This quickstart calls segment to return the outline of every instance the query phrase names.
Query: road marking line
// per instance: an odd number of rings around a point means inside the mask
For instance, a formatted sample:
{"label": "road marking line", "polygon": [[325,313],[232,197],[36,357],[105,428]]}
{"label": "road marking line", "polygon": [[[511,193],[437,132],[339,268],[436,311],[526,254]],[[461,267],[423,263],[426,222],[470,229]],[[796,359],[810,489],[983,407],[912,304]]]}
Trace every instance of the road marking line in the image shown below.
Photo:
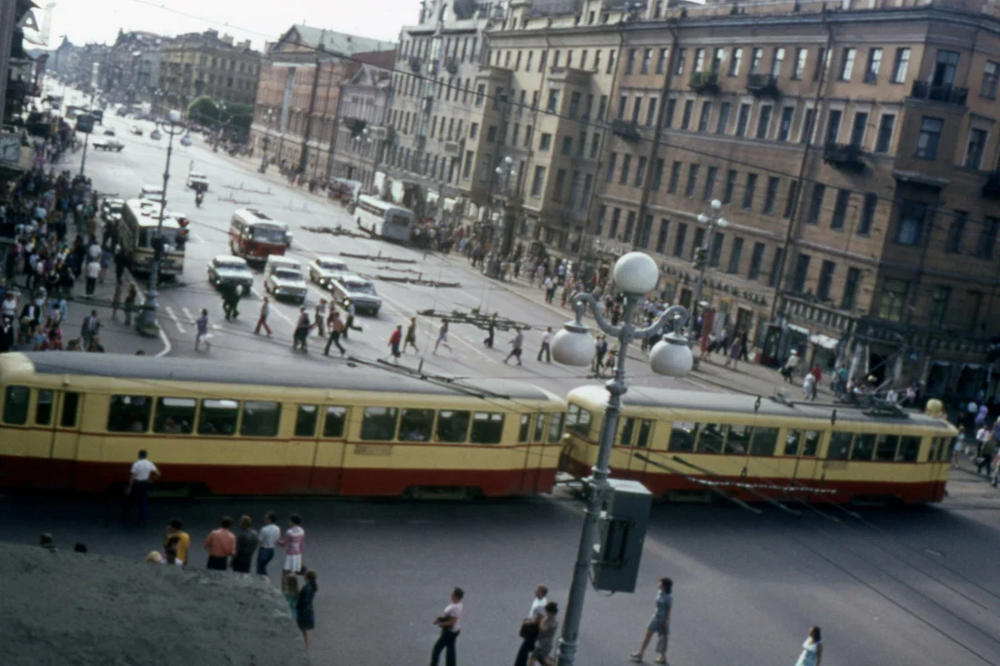
{"label": "road marking line", "polygon": [[195,324],[196,323],[196,319],[195,318],[188,309],[187,307],[182,307],[182,311],[184,314],[189,320],[191,324]]}
{"label": "road marking line", "polygon": [[173,310],[170,306],[166,306],[165,310],[169,316],[173,321],[178,330],[181,334],[185,334],[187,332],[181,324],[177,316]]}
{"label": "road marking line", "polygon": [[169,340],[162,327],[159,327],[159,336],[164,345],[164,349],[155,355],[155,358],[159,358],[167,356],[172,350],[172,346]]}
{"label": "road marking line", "polygon": [[200,243],[205,241],[204,240],[200,235],[193,231],[190,234],[192,239]]}

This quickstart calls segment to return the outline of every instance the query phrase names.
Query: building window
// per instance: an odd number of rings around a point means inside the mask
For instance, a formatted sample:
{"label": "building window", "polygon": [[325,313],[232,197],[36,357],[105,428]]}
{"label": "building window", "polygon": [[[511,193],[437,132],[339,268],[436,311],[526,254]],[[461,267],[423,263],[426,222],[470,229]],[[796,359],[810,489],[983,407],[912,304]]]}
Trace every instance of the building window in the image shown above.
{"label": "building window", "polygon": [[750,104],[741,104],[739,108],[735,136],[740,137],[744,137],[746,134],[751,108]]}
{"label": "building window", "polygon": [[611,224],[609,230],[609,238],[617,239],[617,236],[620,219],[621,209],[616,207],[612,213],[612,217]]}
{"label": "building window", "polygon": [[712,108],[712,102],[708,101],[702,102],[698,126],[698,132],[703,133],[707,132]]}
{"label": "building window", "polygon": [[561,150],[562,155],[567,156],[572,156],[572,145],[573,141],[572,137],[566,136],[563,139],[562,152]]}
{"label": "building window", "polygon": [[895,56],[893,71],[892,82],[897,84],[904,83],[906,79],[911,48],[897,48]]}
{"label": "building window", "polygon": [[675,238],[673,253],[673,257],[682,258],[684,255],[684,251],[686,242],[687,224],[685,223],[679,223],[677,229],[677,234]]}
{"label": "building window", "polygon": [[634,124],[638,124],[641,113],[642,97],[636,97],[633,107],[631,117],[631,122]]}
{"label": "building window", "polygon": [[571,95],[568,113],[570,119],[576,120],[579,114],[582,98],[582,92],[574,91]]}
{"label": "building window", "polygon": [[716,134],[725,134],[728,124],[729,117],[731,109],[731,102],[722,102],[720,105],[720,109],[717,121],[716,130]]}
{"label": "building window", "polygon": [[731,203],[735,188],[738,175],[737,170],[728,170],[723,196],[722,203],[727,204]]}
{"label": "building window", "polygon": [[784,48],[779,47],[774,49],[774,58],[772,63],[771,76],[776,78],[780,76],[784,58],[785,52]]}
{"label": "building window", "polygon": [[542,166],[536,166],[532,183],[531,192],[531,196],[536,198],[541,196],[544,180],[546,168]]}
{"label": "building window", "polygon": [[611,74],[614,68],[615,59],[616,51],[613,49],[609,50],[609,55],[605,73],[607,74]]}
{"label": "building window", "polygon": [[972,128],[969,133],[964,164],[966,168],[979,170],[981,168],[982,158],[986,146],[987,136],[987,130]]}
{"label": "building window", "polygon": [[740,237],[736,237],[733,242],[728,267],[728,272],[732,274],[738,273],[744,241],[744,239]]}
{"label": "building window", "polygon": [[1000,63],[993,61],[987,61],[984,66],[983,78],[980,95],[990,99],[996,99],[997,88],[1000,77]]}
{"label": "building window", "polygon": [[593,132],[591,139],[591,144],[589,158],[592,159],[597,159],[598,153],[600,146],[600,132]]}
{"label": "building window", "polygon": [[606,182],[611,183],[613,180],[614,174],[616,167],[617,157],[617,153],[611,152],[608,159],[607,169],[605,178]]}
{"label": "building window", "polygon": [[922,121],[916,149],[915,157],[921,159],[932,160],[936,159],[940,138],[943,128],[943,120],[939,118],[928,117],[924,117]]}
{"label": "building window", "polygon": [[652,191],[659,191],[661,185],[665,167],[665,160],[662,158],[657,158],[652,176],[652,181],[650,187]]}
{"label": "building window", "polygon": [[836,143],[839,136],[839,132],[843,113],[841,110],[830,110],[828,118],[827,132],[825,141],[828,143]]}
{"label": "building window", "polygon": [[997,238],[998,230],[1000,227],[1000,219],[993,217],[986,217],[983,224],[976,250],[976,256],[983,259],[992,259]]}
{"label": "building window", "polygon": [[622,160],[622,167],[619,180],[619,184],[623,185],[627,183],[630,171],[631,162],[632,156],[631,154],[624,154]]}
{"label": "building window", "polygon": [[603,230],[604,222],[606,218],[607,210],[607,206],[603,204],[599,205],[598,213],[595,230],[594,234],[600,238],[603,234]]}
{"label": "building window", "polygon": [[796,48],[796,58],[792,78],[795,80],[802,80],[807,63],[808,49],[804,48]]}
{"label": "building window", "polygon": [[939,87],[949,87],[953,85],[957,71],[957,67],[959,60],[959,53],[952,51],[938,50],[932,81],[932,86]]}
{"label": "building window", "polygon": [[793,293],[802,293],[805,291],[808,275],[809,266],[811,259],[811,255],[799,254],[797,259],[793,276],[792,289]]}
{"label": "building window", "polygon": [[870,235],[873,225],[876,210],[878,203],[878,195],[873,193],[865,193],[863,204],[857,231],[858,236],[866,236]]}
{"label": "building window", "polygon": [[977,326],[979,324],[980,314],[984,296],[983,292],[971,290],[967,292],[967,299],[971,307],[966,306],[966,311],[972,313],[968,321],[968,333],[973,336],[976,332]]}
{"label": "building window", "polygon": [[485,84],[480,84],[477,86],[476,99],[475,104],[478,108],[482,106],[485,98],[485,92],[486,88]]}
{"label": "building window", "polygon": [[786,142],[789,140],[790,132],[794,116],[795,107],[791,106],[787,106],[782,109],[779,126],[779,130],[777,140],[781,142]]}
{"label": "building window", "polygon": [[711,249],[710,247],[709,265],[714,268],[720,266],[724,243],[724,234],[718,231],[713,234]]}
{"label": "building window", "polygon": [[552,201],[557,202],[561,202],[562,200],[566,176],[566,169],[558,169],[556,175],[551,197]]}
{"label": "building window", "polygon": [[673,194],[677,192],[682,165],[680,161],[675,161],[672,165],[670,180],[668,184],[668,193]]}
{"label": "building window", "polygon": [[850,141],[850,145],[859,147],[860,148],[863,144],[868,122],[868,113],[862,112],[855,112],[851,133]]}
{"label": "building window", "polygon": [[647,159],[645,156],[641,156],[638,161],[637,168],[633,185],[636,187],[642,187],[647,164]]}
{"label": "building window", "polygon": [[889,153],[893,135],[895,118],[895,114],[883,114],[881,117],[876,141],[875,150],[876,153]]}
{"label": "building window", "polygon": [[848,205],[850,201],[850,190],[844,189],[838,189],[834,209],[831,221],[831,229],[842,229],[845,223],[847,215]]}
{"label": "building window", "polygon": [[686,49],[682,47],[677,49],[677,57],[676,62],[675,75],[679,76],[682,75],[684,70],[686,57]]}
{"label": "building window", "polygon": [[920,246],[922,234],[928,211],[928,206],[920,202],[905,200],[901,204],[898,226],[895,240],[897,244],[903,245]]}
{"label": "building window", "polygon": [[742,208],[749,211],[752,207],[758,175],[755,173],[748,173],[742,201]]}
{"label": "building window", "polygon": [[640,227],[637,244],[639,248],[644,249],[648,248],[653,221],[653,217],[651,214],[647,214],[644,218]]}
{"label": "building window", "polygon": [[833,276],[835,269],[835,262],[825,260],[822,262],[820,274],[817,286],[817,296],[820,301],[825,301],[829,300],[830,290],[832,284]]}
{"label": "building window", "polygon": [[[487,143],[493,143],[496,141],[497,131],[497,126],[489,126],[488,128],[486,140]],[[433,139],[433,130],[431,133]]]}
{"label": "building window", "polygon": [[721,64],[724,57],[724,53],[725,49],[721,48],[715,48],[713,54],[712,61],[710,67],[710,71],[714,74],[718,74],[721,68]]}
{"label": "building window", "polygon": [[805,110],[804,118],[802,126],[802,130],[800,138],[800,143],[805,144],[810,144],[812,139],[815,119],[815,110],[811,108]]}
{"label": "building window", "polygon": [[696,187],[698,174],[700,167],[696,164],[691,164],[689,167],[689,171],[685,194],[686,197],[693,197]]}
{"label": "building window", "polygon": [[937,285],[933,289],[929,312],[929,322],[932,327],[940,328],[944,326],[952,290],[950,286]]}
{"label": "building window", "polygon": [[705,241],[706,239],[706,229],[702,228],[696,228],[690,255],[693,260],[697,249],[702,248],[708,249]]}
{"label": "building window", "polygon": [[676,99],[671,98],[667,100],[667,102],[663,116],[663,128],[669,129],[672,127],[676,108]]}
{"label": "building window", "polygon": [[670,221],[662,218],[655,248],[655,252],[662,254],[664,253],[669,231]]}
{"label": "building window", "polygon": [[669,49],[667,48],[660,48],[656,67],[656,74],[664,74],[666,70],[666,65],[668,57]]}
{"label": "building window", "polygon": [[680,130],[688,130],[693,112],[693,100],[686,100],[684,105]]}
{"label": "building window", "polygon": [[766,139],[768,133],[773,107],[769,105],[761,106],[758,120],[758,124],[756,134],[756,139]]}
{"label": "building window", "polygon": [[718,168],[714,166],[710,166],[707,171],[705,184],[702,199],[707,202],[711,200],[714,193],[714,189],[717,177]]}
{"label": "building window", "polygon": [[818,224],[821,218],[823,201],[825,193],[826,185],[816,183],[813,187],[808,214],[806,222],[810,224]]}
{"label": "building window", "polygon": [[552,134],[548,133],[543,133],[540,135],[539,150],[540,152],[549,151],[551,148]]}
{"label": "building window", "polygon": [[780,179],[772,176],[768,178],[767,186],[765,195],[765,199],[762,212],[767,215],[772,215],[774,211]]}
{"label": "building window", "polygon": [[649,48],[644,49],[643,60],[641,65],[640,74],[648,74],[650,67],[652,59],[652,50],[653,49]]}
{"label": "building window", "polygon": [[621,240],[625,242],[631,242],[632,236],[634,230],[636,217],[636,211],[629,211],[627,216],[625,229]]}
{"label": "building window", "polygon": [[852,267],[848,269],[841,301],[841,309],[851,311],[855,306],[857,290],[861,279],[861,270]]}
{"label": "building window", "polygon": [[760,69],[763,56],[763,48],[753,48],[752,52],[750,68],[749,72],[751,75],[760,73]]}
{"label": "building window", "polygon": [[728,76],[733,77],[738,77],[741,64],[743,51],[741,47],[733,48],[732,57],[728,70]]}
{"label": "building window", "polygon": [[619,98],[618,103],[616,114],[616,120],[623,121],[624,119],[627,106],[627,96],[622,94]]}
{"label": "building window", "polygon": [[633,48],[628,51],[628,53],[625,70],[625,74],[628,75],[633,73],[634,66],[636,58],[637,49]]}
{"label": "building window", "polygon": [[648,127],[654,127],[656,123],[657,98],[650,98],[647,108],[645,125]]}
{"label": "building window", "polygon": [[752,253],[748,276],[749,279],[754,281],[758,280],[763,261],[763,257],[765,250],[765,244],[757,242],[754,246]]}
{"label": "building window", "polygon": [[783,265],[784,249],[779,247],[775,249],[775,253],[772,262],[771,268],[768,279],[768,286],[774,287],[783,271]]}
{"label": "building window", "polygon": [[963,211],[955,211],[949,227],[945,245],[945,252],[952,254],[961,254],[963,237],[968,217],[968,213]]}
{"label": "building window", "polygon": [[829,69],[830,59],[832,52],[828,52],[824,47],[819,48],[815,66],[812,77],[813,81],[819,81],[824,72]]}
{"label": "building window", "polygon": [[878,313],[878,318],[893,322],[898,322],[902,321],[902,315],[905,307],[905,303],[909,289],[909,282],[901,279],[886,279],[883,283],[883,287],[881,292]]}
{"label": "building window", "polygon": [[867,84],[873,84],[877,82],[878,75],[882,58],[883,48],[870,48],[863,82]]}

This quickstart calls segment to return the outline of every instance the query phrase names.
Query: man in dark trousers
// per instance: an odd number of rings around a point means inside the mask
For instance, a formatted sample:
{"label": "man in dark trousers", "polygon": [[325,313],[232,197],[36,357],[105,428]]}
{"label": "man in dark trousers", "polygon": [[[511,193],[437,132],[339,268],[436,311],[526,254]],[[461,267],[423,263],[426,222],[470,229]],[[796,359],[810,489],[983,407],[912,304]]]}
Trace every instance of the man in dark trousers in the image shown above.
{"label": "man in dark trousers", "polygon": [[443,615],[436,618],[433,624],[441,628],[441,634],[433,647],[430,666],[438,666],[441,651],[446,651],[446,666],[456,666],[457,661],[456,650],[456,643],[460,630],[460,624],[463,607],[462,601],[464,594],[463,588],[455,587],[451,595],[450,602],[445,608]]}
{"label": "man in dark trousers", "polygon": [[494,345],[497,316],[495,312],[490,319],[488,325],[487,330],[488,336],[483,340],[484,345],[491,349],[492,349]]}
{"label": "man in dark trousers", "polygon": [[223,300],[223,307],[226,320],[236,319],[239,315],[238,306],[240,298],[242,294],[242,287],[237,285],[223,285],[221,289]]}
{"label": "man in dark trousers", "polygon": [[545,585],[538,585],[536,589],[529,613],[522,623],[520,635],[523,639],[513,666],[527,666],[529,657],[534,647],[538,635],[539,621],[544,615],[544,610],[547,603],[547,594],[548,590]]}
{"label": "man in dark trousers", "polygon": [[151,484],[160,478],[160,474],[155,464],[148,460],[146,450],[139,450],[138,459],[131,465],[129,480],[126,490],[126,500],[121,515],[122,523],[126,520],[135,504],[139,504],[139,515],[138,522],[139,526],[146,526],[148,519],[148,493]]}

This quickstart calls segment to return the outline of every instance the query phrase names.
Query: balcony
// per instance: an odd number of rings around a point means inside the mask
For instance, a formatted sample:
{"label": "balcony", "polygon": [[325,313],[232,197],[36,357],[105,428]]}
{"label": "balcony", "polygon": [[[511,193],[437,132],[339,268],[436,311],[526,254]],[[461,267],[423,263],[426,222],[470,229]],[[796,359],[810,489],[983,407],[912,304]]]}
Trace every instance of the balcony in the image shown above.
{"label": "balcony", "polygon": [[747,81],[747,90],[756,96],[767,96],[776,97],[781,94],[778,86],[777,77],[766,74],[749,74]]}
{"label": "balcony", "polygon": [[415,56],[410,56],[408,62],[410,69],[415,73],[419,73],[421,69],[421,62],[419,58]]}
{"label": "balcony", "polygon": [[714,94],[719,93],[718,74],[713,72],[693,72],[690,81],[690,89],[699,93]]}
{"label": "balcony", "polygon": [[936,86],[926,81],[919,81],[914,81],[910,96],[912,98],[963,106],[965,106],[968,94],[968,88],[951,86],[952,85],[940,85]]}
{"label": "balcony", "polygon": [[612,122],[611,128],[612,132],[626,141],[635,142],[642,138],[639,132],[637,123],[623,120],[616,120]]}
{"label": "balcony", "polygon": [[856,144],[844,144],[829,142],[824,145],[823,160],[827,163],[837,168],[850,169],[858,170],[863,168],[862,153],[860,146]]}
{"label": "balcony", "polygon": [[444,62],[444,67],[446,71],[453,75],[458,72],[458,60],[454,57],[447,57]]}
{"label": "balcony", "polygon": [[1000,171],[992,171],[988,176],[982,187],[982,196],[991,199],[1000,199]]}

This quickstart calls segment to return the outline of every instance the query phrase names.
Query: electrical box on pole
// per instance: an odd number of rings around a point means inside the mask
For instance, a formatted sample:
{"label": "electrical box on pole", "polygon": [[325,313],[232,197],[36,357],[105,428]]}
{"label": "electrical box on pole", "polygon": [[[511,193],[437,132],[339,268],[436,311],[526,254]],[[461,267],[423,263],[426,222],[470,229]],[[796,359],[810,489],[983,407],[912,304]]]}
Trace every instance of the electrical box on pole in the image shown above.
{"label": "electrical box on pole", "polygon": [[594,554],[591,566],[591,577],[595,590],[634,593],[652,501],[651,492],[637,481],[609,479],[609,487],[599,519],[599,541],[594,547]]}

